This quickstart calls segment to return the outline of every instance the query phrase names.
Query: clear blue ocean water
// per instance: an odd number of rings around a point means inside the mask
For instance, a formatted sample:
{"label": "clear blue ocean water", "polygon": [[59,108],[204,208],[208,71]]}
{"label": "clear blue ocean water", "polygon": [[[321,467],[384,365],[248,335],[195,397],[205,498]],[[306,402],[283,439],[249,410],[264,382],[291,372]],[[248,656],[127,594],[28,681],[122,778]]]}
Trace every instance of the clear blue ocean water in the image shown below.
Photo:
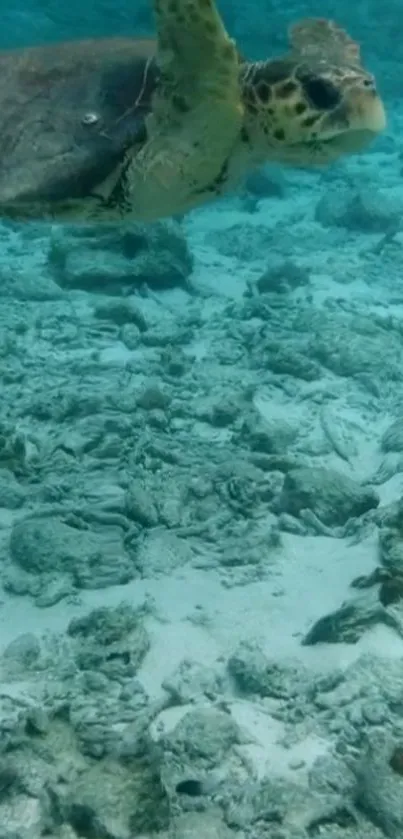
{"label": "clear blue ocean water", "polygon": [[[395,0],[340,3],[220,2],[218,11],[239,52],[239,90],[236,70],[214,99],[220,43],[197,20],[213,14],[207,0],[97,0],[93,3],[15,0],[0,17],[0,839],[403,839],[403,146],[401,7]],[[153,134],[150,114],[164,66],[175,97],[167,140]],[[193,197],[208,189],[211,199],[188,211],[182,200],[185,178]],[[152,164],[143,177],[140,148],[148,138]],[[156,10],[165,47],[153,58]],[[144,202],[173,210],[143,219]],[[231,172],[241,175],[227,192],[222,187]],[[83,222],[83,205],[102,209]],[[236,128],[234,103],[245,108]]]}

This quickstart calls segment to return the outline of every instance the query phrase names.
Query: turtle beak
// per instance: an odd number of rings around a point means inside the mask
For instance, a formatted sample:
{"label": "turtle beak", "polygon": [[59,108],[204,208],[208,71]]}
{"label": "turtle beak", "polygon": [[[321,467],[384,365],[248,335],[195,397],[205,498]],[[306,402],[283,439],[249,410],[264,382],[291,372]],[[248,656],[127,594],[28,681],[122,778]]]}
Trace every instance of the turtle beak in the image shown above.
{"label": "turtle beak", "polygon": [[348,127],[348,131],[368,132],[374,136],[383,132],[386,127],[386,115],[384,105],[376,89],[373,77],[369,76],[358,83],[350,85],[345,92],[342,107],[344,118]]}
{"label": "turtle beak", "polygon": [[387,124],[386,112],[383,103],[376,90],[374,85],[368,84],[368,85],[351,90],[348,97],[347,106],[347,117],[349,122],[350,130],[369,132],[375,135],[382,133],[385,129]]}
{"label": "turtle beak", "polygon": [[364,150],[373,142],[377,135],[373,130],[363,129],[358,130],[347,131],[333,138],[335,147],[337,149],[337,153],[336,157],[346,154],[353,154],[358,153]]}
{"label": "turtle beak", "polygon": [[327,137],[324,131],[322,137],[326,144],[328,149],[334,145],[338,155],[360,152],[372,143],[386,128],[387,120],[384,105],[371,80],[365,80],[365,83],[352,87],[346,92],[342,104],[329,117],[329,132]]}
{"label": "turtle beak", "polygon": [[364,90],[352,91],[349,98],[347,119],[349,124],[348,130],[339,137],[339,149],[345,153],[357,153],[369,146],[386,128],[387,120],[385,109],[382,101],[375,90]]}

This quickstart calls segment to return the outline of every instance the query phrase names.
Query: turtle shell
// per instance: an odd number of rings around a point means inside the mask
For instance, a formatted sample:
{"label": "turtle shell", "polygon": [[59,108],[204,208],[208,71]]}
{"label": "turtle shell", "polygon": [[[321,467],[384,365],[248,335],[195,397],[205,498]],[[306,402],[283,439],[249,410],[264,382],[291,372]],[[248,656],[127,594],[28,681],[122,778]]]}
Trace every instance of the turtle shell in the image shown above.
{"label": "turtle shell", "polygon": [[151,109],[152,96],[159,79],[155,59],[156,44],[154,40],[115,39],[91,40],[0,52],[0,208],[35,201],[78,199],[86,197],[114,171],[129,146],[140,145],[146,140],[145,118]]}

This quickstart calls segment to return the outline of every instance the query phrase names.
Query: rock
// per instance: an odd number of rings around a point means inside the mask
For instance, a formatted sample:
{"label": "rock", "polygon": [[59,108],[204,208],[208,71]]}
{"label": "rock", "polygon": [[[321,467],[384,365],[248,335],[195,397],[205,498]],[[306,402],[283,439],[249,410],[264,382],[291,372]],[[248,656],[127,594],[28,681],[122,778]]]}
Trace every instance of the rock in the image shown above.
{"label": "rock", "polygon": [[185,659],[180,664],[176,671],[169,677],[165,679],[162,685],[164,689],[169,695],[174,703],[183,705],[206,697],[211,699],[219,695],[222,688],[222,681],[212,669],[196,662]]}
{"label": "rock", "polygon": [[390,425],[382,435],[381,444],[381,450],[386,453],[391,452],[403,452],[403,419],[398,419]]}
{"label": "rock", "polygon": [[311,790],[321,793],[336,792],[346,798],[351,796],[355,788],[355,777],[352,770],[339,754],[330,753],[317,757],[309,772],[309,785]]}
{"label": "rock", "polygon": [[[311,310],[309,326],[306,322],[307,314],[301,315],[295,325],[295,332],[308,328],[310,333],[307,349],[311,360],[318,362],[337,375],[347,378],[355,377],[372,393],[378,393],[381,381],[383,389],[389,382],[392,390],[403,377],[401,362],[401,335],[392,325],[368,316],[357,312],[340,315],[336,308],[326,316],[323,310],[319,313]],[[385,379],[385,369],[389,370],[386,383]]]}
{"label": "rock", "polygon": [[395,839],[403,834],[403,777],[402,744],[388,731],[379,729],[368,734],[361,758],[355,769],[357,781],[356,802],[360,808],[384,833],[388,837]]}
{"label": "rock", "polygon": [[395,630],[399,636],[403,638],[403,622],[398,615],[384,608],[380,602],[377,592],[368,592],[344,603],[338,610],[319,619],[308,632],[302,641],[303,645],[313,645],[319,643],[356,643],[368,629],[379,624],[383,624]]}
{"label": "rock", "polygon": [[270,455],[284,453],[295,440],[297,433],[296,429],[285,421],[279,422],[269,421],[264,418],[255,410],[243,421],[240,433],[240,438],[242,443],[246,443],[252,452],[257,452]]}
{"label": "rock", "polygon": [[264,273],[259,278],[256,282],[256,287],[259,293],[262,294],[273,292],[282,293],[287,293],[301,286],[306,286],[309,284],[310,276],[308,269],[290,260],[284,260],[278,259],[277,262],[275,260],[271,261]]}
{"label": "rock", "polygon": [[151,530],[145,534],[136,551],[135,566],[144,578],[169,574],[180,568],[190,564],[194,557],[190,544],[185,539],[181,539],[168,529],[163,527],[159,527]]}
{"label": "rock", "polygon": [[182,813],[174,819],[172,826],[169,833],[169,839],[236,839],[236,835],[224,822],[220,810],[214,809],[207,811]]}
{"label": "rock", "polygon": [[195,416],[202,421],[210,423],[213,427],[220,428],[224,428],[229,426],[236,421],[240,413],[240,408],[239,401],[232,397],[223,394],[221,397],[214,395],[198,402],[195,411]]}
{"label": "rock", "polygon": [[126,513],[130,520],[138,523],[144,527],[151,528],[156,527],[158,523],[158,512],[151,492],[138,481],[132,481],[125,494],[125,507]]}
{"label": "rock", "polygon": [[[101,534],[74,528],[55,517],[50,518],[26,519],[15,524],[12,531],[10,541],[10,554],[12,559],[22,570],[31,575],[44,575],[51,579],[56,574],[64,574],[78,588],[97,589],[126,582],[132,578],[134,573],[133,566],[124,549],[120,533],[111,531],[106,538],[106,530]],[[56,594],[56,600],[46,597],[44,605],[49,605],[61,598]],[[65,581],[63,585],[63,592],[69,591]]]}
{"label": "rock", "polygon": [[244,222],[240,224],[235,224],[228,228],[210,233],[206,237],[208,244],[213,246],[221,254],[232,258],[235,257],[243,262],[249,260],[252,253],[264,253],[269,250],[273,242],[273,234],[267,226],[248,224]]}
{"label": "rock", "polygon": [[266,166],[250,173],[247,177],[245,183],[245,190],[256,198],[262,199],[271,197],[280,198],[285,197],[287,184],[284,175],[281,170],[271,170]]}
{"label": "rock", "polygon": [[110,677],[115,677],[119,674],[132,677],[136,672],[149,648],[149,637],[144,627],[141,613],[127,604],[122,603],[119,607],[113,608],[102,607],[94,610],[84,617],[74,619],[69,623],[67,631],[69,636],[75,640],[77,664],[81,670],[101,672]]}
{"label": "rock", "polygon": [[17,668],[27,669],[33,666],[38,659],[40,654],[40,645],[36,636],[31,633],[26,633],[18,636],[6,647],[3,653],[3,657],[9,666],[14,664]]}
{"label": "rock", "polygon": [[323,524],[331,527],[344,525],[349,519],[358,517],[375,508],[379,505],[379,498],[376,492],[368,487],[363,487],[353,479],[334,470],[321,467],[302,467],[288,472],[285,478],[282,492],[279,501],[279,511],[298,517],[302,510],[311,510]]}
{"label": "rock", "polygon": [[380,191],[363,188],[359,191],[349,187],[345,189],[327,190],[320,199],[315,210],[315,219],[325,226],[335,226],[362,233],[379,234],[386,233],[399,228],[402,209],[385,194]]}
{"label": "rock", "polygon": [[103,767],[101,763],[96,763],[79,777],[61,800],[59,805],[64,818],[74,829],[77,836],[92,837],[99,839],[131,839],[142,834],[161,830],[168,825],[168,814],[167,801],[158,779],[158,775],[145,765],[143,767],[134,765],[129,769],[110,759]]}
{"label": "rock", "polygon": [[122,300],[116,300],[112,299],[97,304],[94,309],[94,315],[97,319],[109,321],[120,327],[130,324],[135,325],[140,333],[147,331],[147,322],[140,308],[132,301],[124,299]]}
{"label": "rock", "polygon": [[403,498],[402,496],[386,515],[380,526],[379,533],[379,547],[380,557],[382,564],[392,577],[396,578],[403,579]]}
{"label": "rock", "polygon": [[119,226],[82,231],[65,228],[53,230],[48,255],[48,265],[53,278],[62,288],[77,288],[92,292],[116,294],[132,289],[138,289],[144,284],[158,290],[179,286],[186,287],[193,268],[193,261],[180,225],[174,221],[147,226],[136,224],[129,226]]}
{"label": "rock", "polygon": [[263,342],[259,351],[260,361],[259,365],[279,376],[288,376],[305,381],[310,382],[321,379],[321,371],[319,365],[310,357],[296,350],[294,345],[289,344],[288,346],[281,342],[269,338]]}
{"label": "rock", "polygon": [[0,469],[0,507],[3,507],[7,509],[20,509],[26,499],[26,492],[23,488],[17,481],[12,473],[6,469]]}
{"label": "rock", "polygon": [[46,829],[46,819],[39,799],[26,795],[18,795],[3,803],[0,803],[0,839],[34,839],[40,839],[44,836]]}
{"label": "rock", "polygon": [[284,699],[297,695],[301,690],[301,686],[309,683],[309,676],[298,662],[282,662],[270,661],[256,644],[252,642],[243,642],[229,659],[228,664],[228,671],[243,694],[254,694],[264,697],[271,697],[277,699]]}
{"label": "rock", "polygon": [[230,714],[208,707],[201,706],[184,714],[172,731],[164,735],[160,742],[163,752],[163,759],[161,769],[161,779],[170,799],[175,795],[178,783],[191,780],[208,781],[213,770],[217,769],[228,756],[233,746],[242,742],[242,736],[237,724]]}
{"label": "rock", "polygon": [[139,393],[137,400],[137,406],[146,411],[150,411],[156,409],[165,410],[169,407],[171,400],[171,395],[156,385],[148,385]]}
{"label": "rock", "polygon": [[304,839],[308,836],[332,836],[321,832],[322,826],[331,826],[354,827],[357,822],[352,809],[338,794],[319,795],[304,784],[293,783],[289,778],[274,777],[270,778],[265,777],[248,786],[243,794],[235,798],[225,813],[226,821],[234,828],[242,828],[261,823],[275,827],[274,837],[284,839]]}

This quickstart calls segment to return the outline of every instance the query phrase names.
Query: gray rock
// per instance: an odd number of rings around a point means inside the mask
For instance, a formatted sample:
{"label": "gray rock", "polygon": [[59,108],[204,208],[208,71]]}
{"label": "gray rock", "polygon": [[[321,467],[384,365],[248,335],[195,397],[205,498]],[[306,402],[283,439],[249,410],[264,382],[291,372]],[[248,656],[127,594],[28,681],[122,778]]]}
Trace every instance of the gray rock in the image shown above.
{"label": "gray rock", "polygon": [[132,300],[121,299],[117,300],[112,299],[97,304],[94,309],[94,315],[97,319],[102,320],[109,321],[120,327],[128,324],[135,325],[140,333],[147,331],[147,322],[145,317],[139,306],[135,304]]}
{"label": "gray rock", "polygon": [[12,473],[5,469],[0,469],[0,506],[9,509],[18,509],[23,505],[27,495],[26,491],[17,481]]}
{"label": "gray rock", "polygon": [[334,470],[320,467],[301,467],[287,473],[279,501],[279,511],[298,517],[302,510],[311,510],[327,526],[339,526],[344,524],[351,518],[359,517],[370,510],[376,508],[379,503],[379,497],[373,489],[361,486],[353,479]]}
{"label": "gray rock", "polygon": [[212,245],[221,254],[225,256],[234,257],[243,261],[248,261],[252,252],[266,253],[271,247],[273,240],[273,234],[269,227],[262,225],[247,224],[243,222],[222,230],[218,230],[208,234],[207,238],[208,244]]}
{"label": "gray rock", "polygon": [[356,643],[368,629],[379,624],[388,626],[396,631],[399,636],[403,638],[403,621],[397,613],[387,609],[380,603],[378,595],[375,591],[365,593],[343,603],[339,609],[319,619],[306,634],[302,642],[305,645],[313,645],[319,643]]}
{"label": "gray rock", "polygon": [[222,681],[214,671],[197,662],[184,659],[175,672],[169,677],[165,679],[162,685],[172,699],[175,704],[185,704],[207,696],[210,700],[219,695],[222,688]]}
{"label": "gray rock", "polygon": [[83,232],[66,229],[52,231],[48,257],[48,265],[54,280],[63,288],[77,288],[92,292],[111,294],[121,293],[128,289],[139,289],[144,283],[157,290],[177,286],[186,286],[193,267],[193,260],[180,226],[173,221],[147,226],[136,224],[129,227],[120,226]]}
{"label": "gray rock", "polygon": [[272,292],[285,294],[301,286],[306,286],[309,284],[310,276],[308,269],[290,260],[283,260],[279,259],[270,263],[265,271],[256,282],[256,287],[260,295]]}
{"label": "gray rock", "polygon": [[213,808],[210,810],[201,812],[192,812],[182,813],[174,819],[169,834],[169,839],[236,839],[236,835],[223,821],[222,815],[218,809]]}
{"label": "gray rock", "polygon": [[161,779],[170,799],[175,797],[178,784],[191,781],[203,782],[208,787],[212,779],[211,773],[218,768],[228,756],[233,746],[242,742],[242,736],[238,726],[230,714],[208,707],[199,707],[186,713],[170,733],[161,738],[160,744],[163,754],[161,766]]}
{"label": "gray rock", "polygon": [[131,839],[135,836],[160,830],[168,826],[168,809],[166,797],[162,789],[156,772],[145,764],[137,766],[125,767],[113,759],[103,763],[96,762],[77,778],[64,796],[59,794],[59,805],[63,818],[75,831],[74,835],[104,839]]}
{"label": "gray rock", "polygon": [[346,798],[350,798],[355,788],[355,777],[353,772],[345,761],[338,754],[326,754],[317,758],[314,763],[309,772],[309,786],[311,790],[320,793],[336,792]]}
{"label": "gray rock", "polygon": [[256,694],[263,697],[270,697],[278,699],[285,699],[298,694],[309,682],[309,676],[298,662],[284,662],[270,661],[256,644],[252,642],[243,642],[229,659],[228,664],[228,669],[238,688],[245,694]]}
{"label": "gray rock", "polygon": [[[95,589],[127,582],[133,577],[134,571],[133,566],[123,547],[122,538],[119,532],[111,530],[107,536],[105,531],[102,535],[91,531],[73,528],[57,518],[26,519],[15,524],[12,531],[10,541],[10,554],[13,561],[24,571],[32,575],[44,575],[51,578],[57,573],[66,575],[77,588]],[[57,602],[58,594],[55,601],[50,595],[42,604]]]}
{"label": "gray rock", "polygon": [[389,426],[382,435],[381,442],[381,450],[386,453],[391,452],[403,452],[403,419],[398,419]]}
{"label": "gray rock", "polygon": [[172,733],[165,738],[164,746],[179,755],[185,755],[196,760],[204,760],[213,765],[222,760],[232,746],[242,740],[238,726],[229,713],[209,708],[198,708],[185,714],[177,725]]}
{"label": "gray rock", "polygon": [[395,839],[403,834],[403,797],[402,793],[403,785],[403,752],[402,745],[390,732],[379,729],[367,736],[362,756],[355,769],[357,781],[356,802],[365,814],[383,831],[385,836]]}
{"label": "gray rock", "polygon": [[260,168],[250,173],[247,177],[245,183],[245,188],[248,193],[256,198],[265,198],[272,197],[281,198],[285,197],[287,183],[283,173],[281,170],[265,168]]}
{"label": "gray rock", "polygon": [[128,518],[136,522],[145,527],[156,527],[158,523],[158,514],[153,496],[143,484],[139,481],[132,481],[125,494],[125,508]]}
{"label": "gray rock", "polygon": [[255,411],[246,417],[242,425],[240,436],[241,441],[249,446],[251,451],[269,455],[285,453],[295,440],[298,431],[285,421],[279,422],[268,421],[262,417]]}
{"label": "gray rock", "polygon": [[26,795],[19,795],[3,803],[0,803],[0,835],[1,839],[41,839],[44,835],[47,825],[47,820],[39,799]]}
{"label": "gray rock", "polygon": [[[353,808],[346,804],[340,796],[333,792],[326,795],[308,789],[306,785],[293,783],[287,779],[277,778],[263,778],[261,781],[246,787],[243,792],[225,806],[225,820],[234,828],[244,828],[250,825],[263,823],[273,829],[274,835],[285,836],[322,836],[321,826],[330,824],[355,827],[357,821],[353,813]],[[280,827],[279,835],[275,832]]]}
{"label": "gray rock", "polygon": [[395,577],[403,577],[403,499],[401,498],[384,517],[384,524],[380,526],[379,535],[379,548],[382,565]]}
{"label": "gray rock", "polygon": [[319,366],[311,356],[302,352],[299,352],[295,345],[289,344],[285,344],[284,341],[276,341],[271,337],[263,342],[259,352],[260,358],[260,365],[274,373],[280,376],[289,376],[303,381],[312,382],[321,378],[321,370]]}
{"label": "gray rock", "polygon": [[143,615],[141,611],[133,609],[130,605],[124,603],[114,609],[105,607],[94,610],[82,618],[75,618],[70,622],[67,630],[68,634],[75,642],[77,664],[81,670],[97,671],[116,678],[124,676],[132,677],[137,670],[149,648],[149,639],[143,623]]}
{"label": "gray rock", "polygon": [[382,192],[364,188],[357,191],[348,187],[343,190],[329,190],[325,192],[318,202],[315,213],[315,219],[325,226],[335,226],[344,227],[349,230],[365,233],[386,233],[399,227],[402,208]]}
{"label": "gray rock", "polygon": [[36,636],[31,633],[26,633],[20,635],[7,645],[3,653],[3,657],[9,665],[14,664],[18,667],[25,668],[29,668],[33,666],[38,659],[40,654],[40,644]]}

